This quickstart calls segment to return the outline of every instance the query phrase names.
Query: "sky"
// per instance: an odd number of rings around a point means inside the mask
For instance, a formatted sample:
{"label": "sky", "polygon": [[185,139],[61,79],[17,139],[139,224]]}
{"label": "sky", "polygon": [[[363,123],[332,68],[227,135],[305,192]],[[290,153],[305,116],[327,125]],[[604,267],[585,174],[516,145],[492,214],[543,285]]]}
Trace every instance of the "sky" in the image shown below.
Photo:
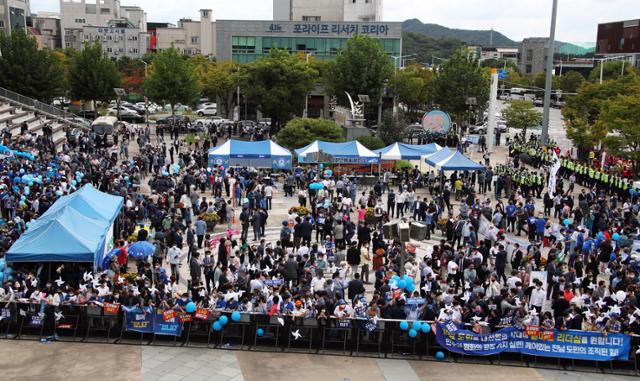
{"label": "sky", "polygon": [[[383,21],[401,21],[412,18],[417,18],[426,23],[434,23],[453,28],[466,29],[488,29],[493,28],[515,41],[528,37],[543,37],[549,35],[552,0],[384,0]],[[559,0],[556,38],[561,41],[578,43],[585,42],[595,42],[598,23],[636,18],[640,16],[640,12],[628,12],[633,9],[640,10],[637,0]],[[147,13],[148,21],[176,23],[178,19],[183,17],[198,18],[198,9],[213,9],[215,19],[272,20],[272,0],[121,0],[122,5],[140,5]],[[31,12],[46,11],[59,12],[59,0],[31,0]]]}

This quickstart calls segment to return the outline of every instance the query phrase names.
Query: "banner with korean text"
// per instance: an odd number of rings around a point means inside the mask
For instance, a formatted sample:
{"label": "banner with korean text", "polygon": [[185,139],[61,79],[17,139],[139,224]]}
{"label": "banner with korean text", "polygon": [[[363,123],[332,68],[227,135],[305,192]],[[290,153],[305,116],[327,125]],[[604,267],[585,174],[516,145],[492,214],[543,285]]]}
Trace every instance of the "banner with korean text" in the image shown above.
{"label": "banner with korean text", "polygon": [[630,336],[623,334],[615,334],[611,333],[606,336],[596,332],[566,330],[568,331],[548,330],[530,326],[523,329],[513,327],[505,328],[489,334],[482,335],[466,330],[449,330],[445,325],[437,323],[436,338],[439,345],[452,352],[468,355],[483,356],[492,355],[504,352],[509,352],[537,356],[573,359],[597,361],[622,360],[627,360],[630,348]]}

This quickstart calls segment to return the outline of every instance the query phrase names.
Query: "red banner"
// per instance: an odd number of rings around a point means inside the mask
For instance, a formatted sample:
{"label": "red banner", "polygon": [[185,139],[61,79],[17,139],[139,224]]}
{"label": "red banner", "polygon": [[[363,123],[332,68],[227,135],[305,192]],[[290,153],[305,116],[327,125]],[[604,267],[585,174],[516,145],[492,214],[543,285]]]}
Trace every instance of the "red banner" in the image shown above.
{"label": "red banner", "polygon": [[545,329],[538,326],[533,326],[527,325],[525,327],[524,334],[529,337],[533,339],[537,339],[543,341],[554,341],[554,329]]}
{"label": "red banner", "polygon": [[120,304],[116,303],[104,303],[103,306],[103,312],[106,314],[117,314],[119,310],[120,306]]}
{"label": "red banner", "polygon": [[181,313],[179,314],[178,315],[179,321],[183,323],[188,322],[192,322],[193,320],[193,316],[187,313]]}
{"label": "red banner", "polygon": [[169,321],[175,318],[176,316],[177,315],[175,310],[171,309],[169,310],[163,311],[163,317],[164,321]]}
{"label": "red banner", "polygon": [[201,320],[208,320],[209,315],[210,311],[207,309],[200,307],[198,307],[195,313],[195,318]]}

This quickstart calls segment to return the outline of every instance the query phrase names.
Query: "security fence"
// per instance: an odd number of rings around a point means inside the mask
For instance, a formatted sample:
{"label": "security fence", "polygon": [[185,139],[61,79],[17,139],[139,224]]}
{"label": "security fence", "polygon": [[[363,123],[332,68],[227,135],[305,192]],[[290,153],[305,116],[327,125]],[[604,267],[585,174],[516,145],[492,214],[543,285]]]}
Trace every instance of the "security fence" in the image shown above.
{"label": "security fence", "polygon": [[[448,350],[437,337],[443,330],[432,322],[423,322],[423,328],[411,333],[411,322],[386,319],[371,320],[361,319],[322,319],[287,316],[273,316],[196,308],[192,313],[155,309],[129,309],[116,304],[92,305],[66,305],[58,307],[40,304],[10,302],[2,305],[0,311],[0,338],[8,339],[73,342],[176,346],[252,351],[290,352],[438,361],[530,367],[624,375],[640,375],[638,354],[640,337],[630,336],[628,360],[616,360],[602,361],[568,355],[565,349],[555,345],[551,346],[551,357],[505,351],[489,355],[470,355]],[[555,333],[580,342],[580,333],[593,335],[597,334],[580,331],[564,331]]]}

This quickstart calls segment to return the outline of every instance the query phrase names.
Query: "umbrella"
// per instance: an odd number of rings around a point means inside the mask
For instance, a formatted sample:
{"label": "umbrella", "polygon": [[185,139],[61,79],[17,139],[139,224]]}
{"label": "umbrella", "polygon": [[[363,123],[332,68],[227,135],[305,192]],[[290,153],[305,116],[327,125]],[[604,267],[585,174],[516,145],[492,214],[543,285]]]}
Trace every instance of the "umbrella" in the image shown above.
{"label": "umbrella", "polygon": [[155,246],[147,241],[139,241],[130,245],[127,251],[128,255],[136,259],[140,259],[145,258],[151,255],[155,252]]}
{"label": "umbrella", "polygon": [[103,259],[102,265],[102,269],[107,269],[114,257],[118,256],[120,254],[121,250],[120,248],[115,248],[108,252]]}

